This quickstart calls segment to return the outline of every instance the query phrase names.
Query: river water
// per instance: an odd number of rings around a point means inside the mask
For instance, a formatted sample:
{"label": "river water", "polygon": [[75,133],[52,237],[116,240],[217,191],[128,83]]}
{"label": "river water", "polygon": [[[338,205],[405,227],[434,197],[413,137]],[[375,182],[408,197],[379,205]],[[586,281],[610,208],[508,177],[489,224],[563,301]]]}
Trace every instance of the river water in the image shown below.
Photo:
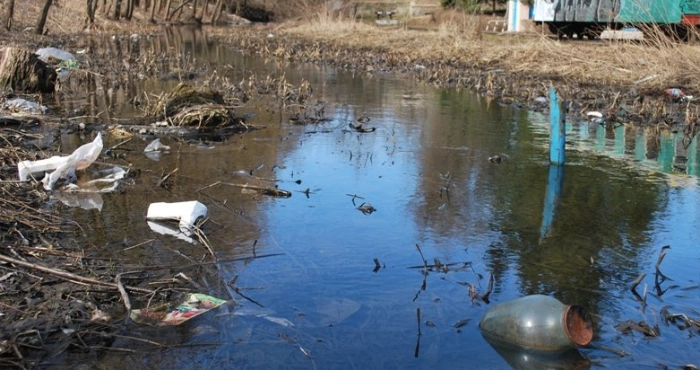
{"label": "river water", "polygon": [[[700,319],[700,253],[695,235],[700,228],[697,144],[676,134],[580,121],[567,124],[567,163],[561,168],[549,167],[547,117],[514,107],[502,106],[466,91],[440,90],[398,75],[363,76],[320,66],[276,64],[207,40],[204,35],[175,32],[164,38],[183,58],[207,70],[199,82],[215,73],[237,80],[251,71],[259,75],[283,76],[294,85],[309,80],[316,99],[325,101],[326,123],[293,126],[278,109],[256,110],[249,123],[265,128],[231,137],[223,143],[192,143],[162,136],[170,151],[153,160],[141,154],[147,141],[136,138],[123,146],[132,151],[127,159],[142,173],[119,192],[103,195],[101,210],[62,207],[89,235],[88,251],[93,255],[155,266],[180,266],[210,257],[204,246],[154,232],[144,220],[149,203],[197,200],[208,207],[210,219],[204,229],[219,262],[195,268],[168,267],[173,276],[181,272],[195,280],[201,292],[233,301],[176,327],[127,326],[110,350],[67,356],[66,362],[113,368],[230,368],[379,369],[444,368],[497,369],[678,368],[686,364],[700,365],[698,328],[685,329],[665,322],[661,310]],[[544,358],[491,346],[481,335],[477,323],[490,306],[529,294],[548,294],[568,304],[579,303],[593,315],[595,335],[592,346],[557,358]],[[127,122],[140,113],[128,104],[129,89],[111,91],[105,123]],[[224,183],[275,186],[293,193],[288,199],[246,192]],[[659,337],[647,337],[637,331],[623,333],[621,325],[629,321],[659,326]],[[178,81],[138,81],[138,88],[157,95]],[[364,114],[375,131],[361,134],[347,127]],[[671,245],[659,268],[669,279],[655,284],[655,266],[662,246]],[[494,282],[489,304],[469,296],[470,289],[483,295],[492,273]],[[155,186],[160,176],[176,168],[178,172],[168,190]],[[424,257],[428,264],[449,264],[447,269],[422,270]],[[647,274],[636,289],[641,301],[629,288],[639,274]],[[66,148],[80,144],[78,137],[66,137]],[[105,148],[122,140],[106,137]],[[154,41],[143,39],[142,52]],[[371,204],[375,212],[361,212]]]}

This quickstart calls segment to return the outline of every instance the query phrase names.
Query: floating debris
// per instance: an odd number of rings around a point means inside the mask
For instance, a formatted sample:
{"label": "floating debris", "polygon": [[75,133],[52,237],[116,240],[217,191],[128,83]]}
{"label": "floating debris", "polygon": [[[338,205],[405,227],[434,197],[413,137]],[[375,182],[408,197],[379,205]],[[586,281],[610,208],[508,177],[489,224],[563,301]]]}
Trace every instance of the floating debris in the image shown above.
{"label": "floating debris", "polygon": [[151,142],[144,150],[145,153],[157,152],[168,151],[170,150],[170,146],[164,145],[161,142],[159,138],[157,138]]}
{"label": "floating debris", "polygon": [[373,213],[377,211],[371,204],[367,203],[362,203],[361,205],[356,208],[363,213],[363,214],[368,215]]}
{"label": "floating debris", "polygon": [[214,309],[228,301],[200,293],[191,293],[180,303],[172,310],[167,309],[168,305],[163,305],[159,307],[139,309],[131,311],[130,318],[137,323],[159,326],[168,326],[179,325],[192,318]]}

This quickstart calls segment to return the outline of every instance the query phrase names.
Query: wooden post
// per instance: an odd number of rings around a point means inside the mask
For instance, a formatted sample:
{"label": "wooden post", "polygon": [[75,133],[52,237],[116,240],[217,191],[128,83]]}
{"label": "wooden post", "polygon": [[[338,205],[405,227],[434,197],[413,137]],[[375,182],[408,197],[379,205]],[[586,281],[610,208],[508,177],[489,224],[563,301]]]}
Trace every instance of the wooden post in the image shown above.
{"label": "wooden post", "polygon": [[562,114],[562,106],[555,88],[551,85],[550,90],[550,163],[563,165],[565,161],[565,114]]}

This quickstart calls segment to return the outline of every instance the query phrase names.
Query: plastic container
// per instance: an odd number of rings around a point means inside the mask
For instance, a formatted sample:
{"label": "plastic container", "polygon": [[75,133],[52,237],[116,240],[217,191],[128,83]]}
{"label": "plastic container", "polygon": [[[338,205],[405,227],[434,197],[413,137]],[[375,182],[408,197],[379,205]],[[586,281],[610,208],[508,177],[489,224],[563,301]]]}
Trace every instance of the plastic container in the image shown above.
{"label": "plastic container", "polygon": [[206,206],[197,201],[189,201],[185,202],[170,203],[162,202],[149,204],[146,220],[157,221],[166,221],[168,220],[179,221],[179,227],[182,232],[191,235],[192,230],[198,218],[206,217],[208,210]]}
{"label": "plastic container", "polygon": [[565,305],[556,299],[545,295],[530,295],[496,305],[490,308],[480,322],[479,326],[485,336],[530,350],[552,352],[562,352],[588,345],[593,337],[592,323],[589,315],[580,305]]}

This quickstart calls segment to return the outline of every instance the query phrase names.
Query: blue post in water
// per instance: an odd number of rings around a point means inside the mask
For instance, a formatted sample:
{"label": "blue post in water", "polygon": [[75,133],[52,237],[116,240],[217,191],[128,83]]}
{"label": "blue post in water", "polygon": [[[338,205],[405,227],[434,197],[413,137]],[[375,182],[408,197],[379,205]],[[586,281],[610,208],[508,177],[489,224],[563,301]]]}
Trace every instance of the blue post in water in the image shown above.
{"label": "blue post in water", "polygon": [[552,86],[550,90],[550,162],[547,185],[544,202],[540,241],[541,243],[550,233],[560,199],[562,190],[564,165],[565,159],[565,116],[562,112],[562,105],[557,94],[556,89]]}
{"label": "blue post in water", "polygon": [[563,165],[565,161],[565,115],[562,114],[562,105],[560,102],[555,88],[551,85],[550,90],[550,159],[550,163]]}
{"label": "blue post in water", "polygon": [[541,229],[540,242],[548,236],[551,230],[561,196],[564,172],[564,166],[554,163],[550,163],[547,184],[544,203],[542,224]]}

